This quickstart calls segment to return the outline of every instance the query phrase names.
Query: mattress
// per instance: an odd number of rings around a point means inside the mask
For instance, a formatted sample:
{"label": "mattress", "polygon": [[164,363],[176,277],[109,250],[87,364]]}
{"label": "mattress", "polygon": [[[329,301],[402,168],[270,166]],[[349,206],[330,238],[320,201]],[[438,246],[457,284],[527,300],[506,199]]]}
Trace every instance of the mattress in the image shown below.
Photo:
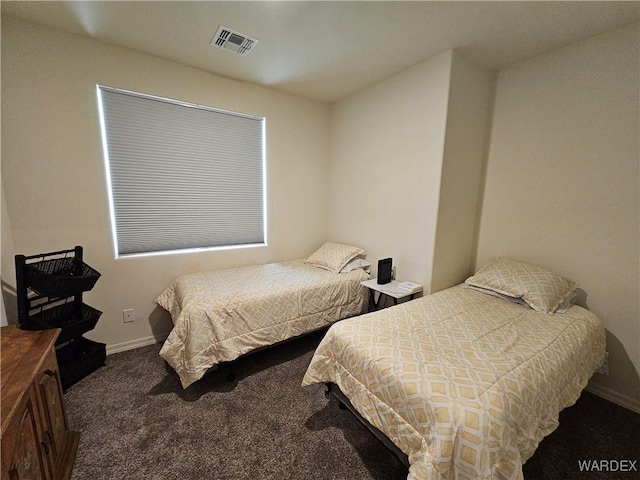
{"label": "mattress", "polygon": [[438,293],[383,310],[340,322],[330,328],[315,353],[302,382],[304,387],[329,382],[336,384],[365,419],[381,431],[408,456],[410,465],[408,479],[434,480],[447,479],[523,479],[522,465],[535,451],[540,441],[557,427],[560,410],[575,403],[588,380],[604,359],[605,332],[597,316],[578,306],[573,306],[565,314],[548,314],[462,287],[457,286]]}
{"label": "mattress", "polygon": [[185,275],[179,278],[159,295],[155,302],[170,312],[174,326],[159,353],[176,371],[184,388],[201,378],[207,370],[221,362],[233,360],[246,353],[323,327],[341,319],[361,314],[367,305],[367,291],[360,283],[369,277],[361,268],[347,273],[334,273],[305,263],[301,260]]}

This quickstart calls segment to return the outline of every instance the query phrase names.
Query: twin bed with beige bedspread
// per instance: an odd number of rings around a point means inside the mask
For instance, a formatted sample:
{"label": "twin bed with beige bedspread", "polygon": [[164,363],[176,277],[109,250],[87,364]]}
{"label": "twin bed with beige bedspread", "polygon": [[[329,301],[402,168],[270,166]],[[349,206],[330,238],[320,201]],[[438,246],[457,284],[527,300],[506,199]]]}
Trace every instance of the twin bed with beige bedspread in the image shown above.
{"label": "twin bed with beige bedspread", "polygon": [[393,307],[344,321],[331,327],[317,349],[303,380],[303,386],[328,383],[337,386],[364,419],[379,430],[409,457],[409,480],[469,479],[522,479],[522,465],[535,451],[540,441],[557,427],[559,411],[575,402],[588,380],[603,360],[605,345],[604,329],[595,315],[578,306],[571,306],[563,314],[553,313],[556,304],[545,307],[549,312],[535,310],[521,301],[509,301],[461,285]]}
{"label": "twin bed with beige bedspread", "polygon": [[[170,312],[174,326],[159,353],[176,371],[184,388],[199,380],[209,369],[222,362],[228,362],[254,350],[314,331],[342,319],[363,313],[368,302],[368,291],[360,283],[370,277],[361,266],[369,264],[358,259],[365,252],[359,248],[329,242],[305,259],[185,275],[180,277],[159,295],[155,302]],[[347,272],[348,265],[356,262],[355,266]]]}

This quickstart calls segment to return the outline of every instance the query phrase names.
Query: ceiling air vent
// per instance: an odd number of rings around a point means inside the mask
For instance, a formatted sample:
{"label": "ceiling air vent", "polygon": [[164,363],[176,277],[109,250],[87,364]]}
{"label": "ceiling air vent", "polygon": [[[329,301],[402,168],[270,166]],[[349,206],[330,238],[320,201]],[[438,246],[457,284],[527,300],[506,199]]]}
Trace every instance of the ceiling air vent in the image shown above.
{"label": "ceiling air vent", "polygon": [[215,35],[211,41],[211,45],[224,49],[239,55],[247,55],[258,42],[259,40],[220,25]]}

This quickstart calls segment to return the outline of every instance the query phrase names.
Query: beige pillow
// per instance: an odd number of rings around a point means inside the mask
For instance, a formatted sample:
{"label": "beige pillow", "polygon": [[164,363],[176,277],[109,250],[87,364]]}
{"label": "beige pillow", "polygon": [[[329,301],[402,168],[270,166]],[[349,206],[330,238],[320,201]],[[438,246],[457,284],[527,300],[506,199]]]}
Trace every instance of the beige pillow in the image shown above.
{"label": "beige pillow", "polygon": [[498,257],[492,262],[484,266],[473,276],[467,279],[465,283],[477,287],[494,291],[500,294],[520,298],[536,311],[548,313],[552,313],[575,289],[576,283],[539,267],[514,261],[503,257]]}
{"label": "beige pillow", "polygon": [[345,244],[330,242],[326,242],[323,246],[307,258],[304,262],[335,273],[339,273],[342,268],[351,260],[357,256],[365,254],[364,250],[360,248]]}

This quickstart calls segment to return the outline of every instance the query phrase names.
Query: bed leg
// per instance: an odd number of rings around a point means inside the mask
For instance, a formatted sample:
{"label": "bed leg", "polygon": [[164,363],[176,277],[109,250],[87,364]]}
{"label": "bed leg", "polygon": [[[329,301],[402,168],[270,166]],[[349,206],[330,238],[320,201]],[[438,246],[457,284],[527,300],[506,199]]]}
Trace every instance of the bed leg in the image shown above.
{"label": "bed leg", "polygon": [[[330,398],[332,395],[332,388],[333,384],[331,383],[327,383],[325,384],[326,388],[325,395],[326,398]],[[339,407],[339,409],[344,410],[348,410],[348,408],[343,401],[342,401],[335,395],[334,395],[338,401]]]}
{"label": "bed leg", "polygon": [[325,398],[328,399],[331,397],[332,393],[331,383],[325,383],[325,388],[326,388],[324,392]]}

